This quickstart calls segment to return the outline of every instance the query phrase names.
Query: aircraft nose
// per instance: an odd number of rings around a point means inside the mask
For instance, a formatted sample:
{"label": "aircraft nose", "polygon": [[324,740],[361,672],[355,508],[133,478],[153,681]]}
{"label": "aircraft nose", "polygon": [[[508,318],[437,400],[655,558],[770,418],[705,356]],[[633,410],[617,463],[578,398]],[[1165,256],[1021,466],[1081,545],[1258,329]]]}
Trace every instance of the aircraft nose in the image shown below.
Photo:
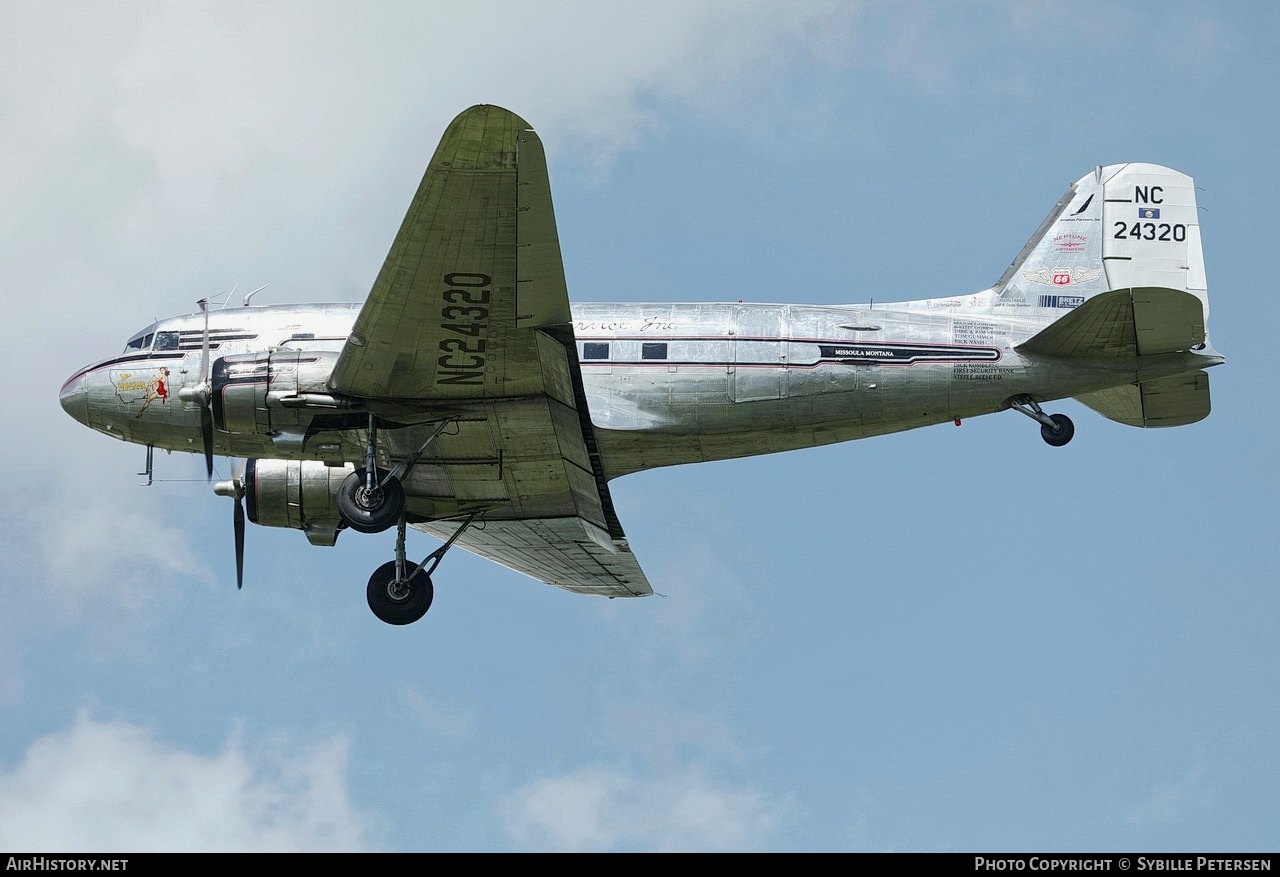
{"label": "aircraft nose", "polygon": [[60,404],[67,413],[79,422],[87,424],[88,420],[87,390],[85,378],[82,373],[77,373],[62,386],[59,396]]}

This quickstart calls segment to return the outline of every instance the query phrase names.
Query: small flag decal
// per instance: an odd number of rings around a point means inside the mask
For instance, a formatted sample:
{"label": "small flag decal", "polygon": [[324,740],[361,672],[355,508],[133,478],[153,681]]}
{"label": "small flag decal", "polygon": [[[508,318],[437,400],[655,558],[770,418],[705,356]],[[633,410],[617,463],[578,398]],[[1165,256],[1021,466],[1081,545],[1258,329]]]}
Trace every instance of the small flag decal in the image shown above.
{"label": "small flag decal", "polygon": [[1143,207],[1138,209],[1138,219],[1160,219],[1160,208]]}

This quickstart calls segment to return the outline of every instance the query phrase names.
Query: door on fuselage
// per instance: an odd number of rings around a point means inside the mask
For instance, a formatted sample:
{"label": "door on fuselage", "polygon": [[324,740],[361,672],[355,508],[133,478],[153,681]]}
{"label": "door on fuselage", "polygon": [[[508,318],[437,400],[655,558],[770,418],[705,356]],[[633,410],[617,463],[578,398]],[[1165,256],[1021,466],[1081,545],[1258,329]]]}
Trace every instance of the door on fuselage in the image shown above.
{"label": "door on fuselage", "polygon": [[733,363],[730,367],[730,390],[732,401],[741,402],[782,398],[786,396],[788,384],[786,329],[786,308],[781,306],[742,306],[735,308],[733,320]]}

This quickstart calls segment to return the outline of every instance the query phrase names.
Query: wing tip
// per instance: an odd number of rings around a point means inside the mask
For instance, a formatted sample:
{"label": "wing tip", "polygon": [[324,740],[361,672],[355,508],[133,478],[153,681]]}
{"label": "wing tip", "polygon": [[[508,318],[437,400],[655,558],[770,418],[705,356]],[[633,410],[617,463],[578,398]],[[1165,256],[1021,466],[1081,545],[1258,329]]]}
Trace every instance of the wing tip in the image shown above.
{"label": "wing tip", "polygon": [[487,122],[489,115],[495,115],[500,118],[506,117],[513,121],[516,128],[520,130],[532,130],[532,126],[516,113],[504,107],[495,104],[477,103],[460,112],[454,119],[451,126],[483,116]]}

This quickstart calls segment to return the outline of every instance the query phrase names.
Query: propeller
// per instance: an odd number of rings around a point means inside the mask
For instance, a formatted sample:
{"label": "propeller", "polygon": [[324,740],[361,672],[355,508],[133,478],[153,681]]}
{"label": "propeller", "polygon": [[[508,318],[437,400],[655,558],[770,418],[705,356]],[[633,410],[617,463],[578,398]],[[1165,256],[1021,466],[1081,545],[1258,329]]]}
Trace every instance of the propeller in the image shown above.
{"label": "propeller", "polygon": [[203,312],[204,322],[202,337],[200,370],[195,387],[184,387],[179,393],[179,397],[184,401],[195,403],[199,406],[201,435],[208,480],[212,480],[214,448],[213,422],[211,407],[211,392],[209,361],[210,347],[208,298],[203,298],[197,302]]}
{"label": "propeller", "polygon": [[213,429],[212,414],[208,405],[201,405],[201,432],[207,472],[207,480],[211,480],[213,472],[213,457],[214,453],[213,440]]}
{"label": "propeller", "polygon": [[233,526],[237,584],[237,590],[241,589],[243,584],[245,528],[245,513],[243,503],[245,492],[243,473],[234,474],[231,480],[217,482],[213,487],[215,494],[233,498],[235,502],[233,513]]}
{"label": "propeller", "polygon": [[[208,299],[204,298],[198,302],[203,313],[204,321],[202,337],[200,375],[200,383],[203,397],[200,401],[201,433],[208,480],[212,480],[214,447],[213,438],[213,424],[211,406],[211,392],[209,362],[210,345]],[[237,499],[237,509],[240,504]]]}

